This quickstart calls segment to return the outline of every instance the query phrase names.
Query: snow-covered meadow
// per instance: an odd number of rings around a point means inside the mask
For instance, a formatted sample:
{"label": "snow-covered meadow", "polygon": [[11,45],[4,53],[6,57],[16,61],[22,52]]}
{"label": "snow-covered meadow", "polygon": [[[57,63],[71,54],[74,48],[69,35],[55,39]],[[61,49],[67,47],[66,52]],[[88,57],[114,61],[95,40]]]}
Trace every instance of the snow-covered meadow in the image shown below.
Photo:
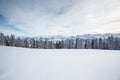
{"label": "snow-covered meadow", "polygon": [[0,46],[0,80],[120,80],[120,51],[108,50],[99,50],[81,49],[36,49],[20,48],[10,47]]}

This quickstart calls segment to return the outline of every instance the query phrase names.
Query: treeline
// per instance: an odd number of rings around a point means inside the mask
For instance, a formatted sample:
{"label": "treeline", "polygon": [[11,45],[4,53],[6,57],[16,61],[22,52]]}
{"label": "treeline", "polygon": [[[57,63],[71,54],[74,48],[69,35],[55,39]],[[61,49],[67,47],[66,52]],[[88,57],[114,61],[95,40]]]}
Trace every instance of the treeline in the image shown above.
{"label": "treeline", "polygon": [[0,45],[9,46],[23,47],[30,48],[48,49],[103,49],[116,50],[120,50],[120,38],[118,37],[108,36],[110,37],[104,38],[96,38],[88,39],[84,39],[77,37],[75,39],[71,38],[67,38],[64,40],[60,39],[62,40],[54,41],[47,39],[49,38],[44,38],[40,37],[39,39],[37,38],[28,38],[30,37],[24,38],[16,37],[13,35],[8,36],[7,34],[7,36],[2,33],[0,33]]}

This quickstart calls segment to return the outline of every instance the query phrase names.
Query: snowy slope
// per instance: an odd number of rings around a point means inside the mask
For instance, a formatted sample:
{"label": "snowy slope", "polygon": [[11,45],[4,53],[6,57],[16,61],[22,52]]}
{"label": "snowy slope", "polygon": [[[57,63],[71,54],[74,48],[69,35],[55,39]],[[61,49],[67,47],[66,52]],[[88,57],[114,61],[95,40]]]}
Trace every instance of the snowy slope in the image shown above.
{"label": "snowy slope", "polygon": [[49,49],[45,50],[46,49],[28,49],[22,48],[8,47],[0,46],[0,80],[120,80],[120,51],[104,50],[89,50],[79,49],[75,50],[73,49],[69,50],[65,49],[60,50],[58,49],[53,50]]}

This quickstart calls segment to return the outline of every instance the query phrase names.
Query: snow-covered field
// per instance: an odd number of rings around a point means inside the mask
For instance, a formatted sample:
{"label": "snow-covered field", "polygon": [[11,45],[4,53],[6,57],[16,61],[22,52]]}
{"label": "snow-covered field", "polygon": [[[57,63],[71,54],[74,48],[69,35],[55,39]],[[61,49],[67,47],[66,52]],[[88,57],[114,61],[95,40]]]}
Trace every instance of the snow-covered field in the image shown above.
{"label": "snow-covered field", "polygon": [[0,46],[0,80],[120,80],[120,51],[100,50],[93,50],[75,49],[77,50],[71,49],[59,49],[55,50],[51,49],[28,49],[22,48],[8,47]]}

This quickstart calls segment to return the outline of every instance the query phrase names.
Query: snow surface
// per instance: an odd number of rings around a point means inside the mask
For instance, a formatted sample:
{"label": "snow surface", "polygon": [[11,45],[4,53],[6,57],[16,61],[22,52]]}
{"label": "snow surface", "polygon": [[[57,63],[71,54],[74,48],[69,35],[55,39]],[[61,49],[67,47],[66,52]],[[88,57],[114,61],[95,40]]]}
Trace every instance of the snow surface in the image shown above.
{"label": "snow surface", "polygon": [[89,50],[79,49],[28,49],[22,48],[8,47],[0,46],[0,80],[120,80],[120,51],[104,50],[93,50],[87,49]]}

